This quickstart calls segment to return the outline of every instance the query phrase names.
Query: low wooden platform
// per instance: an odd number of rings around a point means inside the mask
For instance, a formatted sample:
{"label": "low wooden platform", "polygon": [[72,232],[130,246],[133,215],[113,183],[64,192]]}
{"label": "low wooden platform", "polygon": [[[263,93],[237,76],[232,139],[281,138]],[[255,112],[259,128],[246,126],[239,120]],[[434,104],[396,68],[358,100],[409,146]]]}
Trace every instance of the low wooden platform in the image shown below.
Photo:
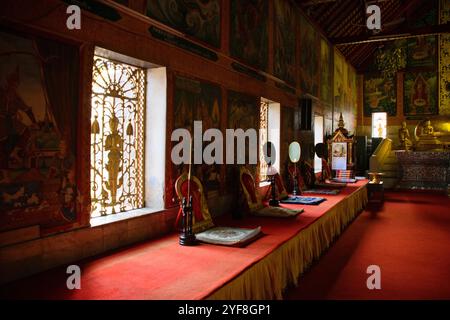
{"label": "low wooden platform", "polygon": [[[203,244],[192,247],[178,246],[178,234],[171,234],[159,239],[150,241],[107,255],[79,262],[81,273],[81,290],[68,290],[66,284],[67,276],[65,267],[59,268],[1,287],[0,296],[4,299],[180,299],[281,299],[283,290],[288,284],[296,284],[300,275],[330,244],[343,229],[363,208],[367,201],[367,180],[348,185],[339,195],[320,195],[328,200],[317,206],[300,206],[305,209],[304,213],[292,219],[257,218],[251,217],[240,220],[233,220],[229,217],[222,217],[216,224],[222,226],[256,227],[261,226],[265,235],[245,248],[226,247]],[[296,208],[296,205],[282,205],[291,208]]]}

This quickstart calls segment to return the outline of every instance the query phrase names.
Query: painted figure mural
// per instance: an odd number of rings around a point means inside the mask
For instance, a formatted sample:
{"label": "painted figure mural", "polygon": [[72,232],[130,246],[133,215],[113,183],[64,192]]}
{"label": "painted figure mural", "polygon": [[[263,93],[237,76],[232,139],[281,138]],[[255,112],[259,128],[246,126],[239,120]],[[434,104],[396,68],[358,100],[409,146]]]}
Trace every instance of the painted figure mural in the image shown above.
{"label": "painted figure mural", "polygon": [[320,97],[323,102],[327,103],[331,103],[332,91],[332,86],[331,79],[332,81],[331,68],[331,52],[330,47],[327,42],[323,37],[321,40],[321,58],[320,81]]}
{"label": "painted figure mural", "polygon": [[38,224],[44,233],[57,227],[77,221],[77,189],[75,176],[75,128],[76,110],[78,106],[77,98],[78,64],[78,48],[39,38],[21,36],[0,30],[0,209],[0,230],[5,230]]}
{"label": "painted figure mural", "polygon": [[397,112],[396,103],[396,89],[395,80],[390,80],[384,79],[381,75],[375,74],[368,74],[364,76],[364,116],[370,117],[373,112],[387,112],[389,116],[395,116]]}
{"label": "painted figure mural", "polygon": [[436,114],[438,109],[437,104],[437,76],[435,72],[408,72],[405,74],[404,85],[404,111],[405,115],[429,115]]}
{"label": "painted figure mural", "polygon": [[274,72],[276,76],[292,85],[296,85],[296,20],[296,10],[290,0],[276,0],[274,3],[275,18],[274,35]]}
{"label": "painted figure mural", "polygon": [[220,0],[147,0],[147,15],[152,18],[157,20],[171,27],[196,38],[214,47],[220,47],[220,17],[221,13]]}
{"label": "painted figure mural", "polygon": [[301,51],[300,55],[301,81],[301,89],[305,92],[317,97],[318,91],[318,87],[319,57],[319,46],[318,33],[308,21],[305,17],[301,16],[300,21],[300,37]]}
{"label": "painted figure mural", "polygon": [[[258,131],[259,127],[259,109],[260,103],[256,97],[233,91],[228,91],[228,109],[227,128],[232,129],[236,129],[240,128],[244,130],[252,128]],[[238,165],[227,165],[227,172],[226,176],[227,182],[227,189],[230,191],[236,191],[234,186],[239,182],[239,172]],[[251,171],[254,177],[256,177],[257,169],[257,165],[249,165],[248,167]],[[249,144],[246,138],[246,159],[248,159]],[[235,150],[235,156],[237,154]]]}
{"label": "painted figure mural", "polygon": [[[439,78],[439,115],[450,115],[450,34],[446,33],[439,36],[438,47],[440,53],[439,58],[438,74]],[[441,0],[440,3],[439,22],[442,24],[450,22],[450,1],[446,0],[447,1]]]}
{"label": "painted figure mural", "polygon": [[426,37],[424,36],[418,36],[418,37],[407,40],[407,68],[416,67],[427,67],[434,68],[436,65],[437,56],[436,53],[436,36],[430,36]]}
{"label": "painted figure mural", "polygon": [[[174,107],[174,129],[179,128],[187,128],[193,136],[193,125],[194,121],[202,121],[203,131],[212,128],[221,129],[221,110],[222,100],[220,87],[212,84],[188,78],[177,76],[175,80]],[[217,192],[220,188],[222,179],[221,176],[221,165],[216,164],[212,165],[193,165],[192,174],[199,178],[203,185],[207,187],[208,193]],[[181,165],[177,166],[171,163],[173,180],[188,170],[188,165]]]}
{"label": "painted figure mural", "polygon": [[341,100],[343,100],[344,99],[340,98],[344,94],[345,88],[345,83],[346,81],[344,71],[345,73],[345,59],[335,48],[334,53],[334,86],[333,91],[334,101],[339,107],[341,104]]}
{"label": "painted figure mural", "polygon": [[267,70],[268,58],[268,2],[264,0],[249,0],[245,1],[239,0],[231,0],[230,29],[230,51],[231,55],[254,67],[263,70]]}

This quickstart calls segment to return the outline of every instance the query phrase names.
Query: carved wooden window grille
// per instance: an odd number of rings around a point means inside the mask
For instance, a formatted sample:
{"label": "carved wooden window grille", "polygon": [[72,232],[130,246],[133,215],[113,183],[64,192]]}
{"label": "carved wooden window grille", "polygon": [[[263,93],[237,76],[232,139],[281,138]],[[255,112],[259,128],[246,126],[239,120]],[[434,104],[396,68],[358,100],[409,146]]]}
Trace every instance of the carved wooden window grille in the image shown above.
{"label": "carved wooden window grille", "polygon": [[141,68],[100,57],[95,55],[93,69],[91,111],[91,183],[91,217],[102,216],[144,207],[144,144],[146,80],[146,70]]}
{"label": "carved wooden window grille", "polygon": [[259,136],[260,134],[259,157],[259,173],[260,181],[267,181],[267,172],[268,166],[265,160],[264,155],[263,149],[265,144],[268,140],[269,118],[269,103],[265,101],[261,101],[260,110],[260,129]]}

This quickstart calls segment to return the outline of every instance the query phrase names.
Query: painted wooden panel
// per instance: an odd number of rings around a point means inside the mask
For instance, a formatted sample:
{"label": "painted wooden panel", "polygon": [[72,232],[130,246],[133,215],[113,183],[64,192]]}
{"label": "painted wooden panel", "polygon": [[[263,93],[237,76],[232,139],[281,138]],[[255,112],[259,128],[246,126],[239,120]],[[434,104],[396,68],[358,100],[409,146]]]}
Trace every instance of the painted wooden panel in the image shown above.
{"label": "painted wooden panel", "polygon": [[38,37],[15,34],[0,30],[0,107],[0,231],[33,225],[40,225],[43,231],[76,222],[79,218],[78,195],[76,176],[76,131],[78,100],[78,80],[79,64],[78,47],[68,45]]}
{"label": "painted wooden panel", "polygon": [[266,70],[268,63],[268,1],[264,0],[249,0],[245,1],[237,0],[232,0],[230,14],[230,52],[232,56],[248,64],[261,70]]}
{"label": "painted wooden panel", "polygon": [[292,85],[296,85],[296,23],[298,15],[292,3],[288,0],[274,0],[274,15],[275,19],[274,26],[274,74],[276,76]]}
{"label": "painted wooden panel", "polygon": [[198,39],[214,47],[220,47],[220,37],[221,33],[220,26],[221,9],[220,0],[147,0],[147,15],[171,27]]}

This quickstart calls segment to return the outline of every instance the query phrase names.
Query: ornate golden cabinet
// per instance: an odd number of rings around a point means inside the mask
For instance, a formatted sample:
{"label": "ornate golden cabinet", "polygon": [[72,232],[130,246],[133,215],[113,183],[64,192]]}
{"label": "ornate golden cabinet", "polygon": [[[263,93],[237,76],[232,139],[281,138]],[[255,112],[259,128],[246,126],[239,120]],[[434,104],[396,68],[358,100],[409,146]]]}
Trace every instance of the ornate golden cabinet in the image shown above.
{"label": "ornate golden cabinet", "polygon": [[332,137],[327,140],[328,150],[328,161],[334,173],[337,170],[354,170],[355,164],[355,160],[354,145],[355,141],[353,136],[349,136],[348,130],[344,128],[345,124],[341,113],[340,117],[338,127],[333,134]]}

